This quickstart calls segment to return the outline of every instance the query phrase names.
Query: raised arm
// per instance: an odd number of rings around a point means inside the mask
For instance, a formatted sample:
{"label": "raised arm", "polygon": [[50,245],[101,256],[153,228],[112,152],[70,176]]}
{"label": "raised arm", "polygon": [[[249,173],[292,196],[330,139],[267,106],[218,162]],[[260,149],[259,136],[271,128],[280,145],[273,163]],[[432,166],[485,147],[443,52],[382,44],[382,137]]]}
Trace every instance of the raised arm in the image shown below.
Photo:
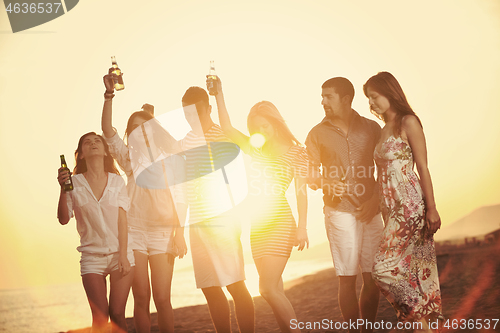
{"label": "raised arm", "polygon": [[420,182],[425,199],[426,209],[426,218],[428,230],[431,234],[435,233],[441,226],[441,222],[439,214],[436,207],[430,173],[428,168],[426,142],[422,127],[415,116],[408,115],[403,118],[402,125],[402,134],[403,138],[405,133],[412,150],[418,173],[420,177]]}
{"label": "raised arm", "polygon": [[114,93],[113,76],[114,74],[109,73],[103,77],[104,84],[106,89],[104,96],[104,102],[101,121],[101,126],[103,133],[106,138],[110,138],[114,136],[115,132],[112,125],[112,99],[114,96],[113,91]]}
{"label": "raised arm", "polygon": [[223,93],[221,81],[218,77],[216,81],[217,87],[217,95],[215,96],[217,104],[220,125],[222,129],[227,137],[241,148],[245,153],[249,153],[251,148],[250,144],[249,137],[244,134],[232,126],[228,112],[226,107]]}

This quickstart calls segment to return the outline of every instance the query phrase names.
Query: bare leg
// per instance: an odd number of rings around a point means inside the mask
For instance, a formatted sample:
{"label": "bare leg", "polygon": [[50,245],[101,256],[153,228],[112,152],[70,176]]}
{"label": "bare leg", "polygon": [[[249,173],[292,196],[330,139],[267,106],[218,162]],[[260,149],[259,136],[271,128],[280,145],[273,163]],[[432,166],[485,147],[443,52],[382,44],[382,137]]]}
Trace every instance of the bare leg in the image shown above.
{"label": "bare leg", "polygon": [[135,328],[137,333],[150,333],[150,302],[151,292],[149,279],[148,260],[148,255],[134,250],[135,264],[135,269],[132,287],[134,298],[134,320]]}
{"label": "bare leg", "polygon": [[[375,321],[379,303],[380,293],[378,286],[375,283],[372,277],[371,272],[362,272],[363,280],[363,285],[361,291],[359,304],[360,308],[361,318],[372,323],[376,322]],[[373,329],[366,329],[362,328],[362,332],[370,333],[373,332]]]}
{"label": "bare leg", "polygon": [[[338,295],[340,308],[345,322],[355,322],[359,317],[359,311],[358,300],[356,294],[356,276],[339,276],[339,291]],[[359,332],[359,330],[349,330],[350,333],[355,333]]]}
{"label": "bare leg", "polygon": [[174,315],[171,303],[171,285],[174,263],[174,256],[171,254],[157,254],[149,257],[149,259],[151,270],[151,279],[153,296],[157,310],[158,320],[158,324],[160,333],[174,333]]}
{"label": "bare leg", "polygon": [[92,333],[105,333],[109,315],[108,307],[106,281],[103,275],[96,274],[90,273],[92,274],[83,274],[82,279],[83,285],[90,305],[92,316]]}
{"label": "bare leg", "polygon": [[228,302],[226,297],[221,287],[210,287],[208,288],[201,288],[204,294],[207,301],[211,317],[215,328],[217,333],[231,333],[230,324],[230,311]]}
{"label": "bare leg", "polygon": [[259,275],[259,289],[262,296],[269,304],[273,311],[279,326],[282,332],[300,332],[299,329],[292,330],[290,324],[291,320],[297,318],[291,304],[285,295],[283,289],[282,278],[281,276],[288,260],[288,257],[272,256],[266,256],[255,260],[255,262]]}
{"label": "bare leg", "polygon": [[254,312],[254,306],[252,298],[246,286],[244,281],[239,281],[226,287],[232,296],[234,301],[236,316],[239,328],[241,333],[252,333],[255,331]]}
{"label": "bare leg", "polygon": [[109,308],[109,312],[112,325],[112,333],[127,333],[127,326],[125,316],[125,312],[126,304],[134,276],[134,267],[132,267],[130,272],[124,276],[118,269],[110,273],[110,287]]}

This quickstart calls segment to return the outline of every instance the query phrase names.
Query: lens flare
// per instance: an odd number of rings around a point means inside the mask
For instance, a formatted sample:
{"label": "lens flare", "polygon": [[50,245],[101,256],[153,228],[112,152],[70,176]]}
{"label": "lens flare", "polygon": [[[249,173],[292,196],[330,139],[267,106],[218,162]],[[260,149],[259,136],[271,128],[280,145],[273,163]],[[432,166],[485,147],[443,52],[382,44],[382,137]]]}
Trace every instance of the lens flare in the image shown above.
{"label": "lens flare", "polygon": [[262,134],[258,133],[254,133],[250,138],[250,143],[253,147],[258,148],[262,147],[266,141],[265,137]]}

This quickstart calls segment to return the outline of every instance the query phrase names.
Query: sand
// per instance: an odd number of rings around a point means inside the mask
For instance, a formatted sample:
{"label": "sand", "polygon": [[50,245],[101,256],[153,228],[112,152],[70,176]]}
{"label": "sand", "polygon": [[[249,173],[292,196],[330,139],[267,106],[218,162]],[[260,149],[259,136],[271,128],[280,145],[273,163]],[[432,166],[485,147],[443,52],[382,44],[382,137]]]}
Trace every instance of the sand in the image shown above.
{"label": "sand", "polygon": [[[443,303],[443,313],[448,320],[472,319],[500,319],[500,243],[496,244],[456,249],[451,252],[438,256],[438,263]],[[321,322],[325,319],[340,323],[342,319],[338,304],[338,282],[333,268],[311,275],[307,275],[286,285],[286,293],[296,312],[298,320],[304,322]],[[200,305],[174,309],[175,321],[175,331],[181,333],[215,332],[211,322],[207,305]],[[254,297],[255,306],[256,332],[280,332],[270,306],[260,297]],[[381,296],[377,318],[378,322],[385,321],[396,322],[396,317],[394,311],[388,302]],[[459,329],[455,330],[451,329],[445,331],[454,332],[489,332],[500,331],[500,321],[495,330]],[[302,332],[345,332],[345,330],[325,329],[306,329]],[[156,313],[152,315],[152,332],[158,332]],[[238,332],[233,309],[231,303],[232,315],[232,332]],[[132,317],[128,319],[129,333],[135,333]],[[72,330],[67,333],[86,333],[91,331],[87,328],[79,330]],[[358,293],[361,286],[361,276],[358,276]],[[386,329],[376,332],[390,332]]]}

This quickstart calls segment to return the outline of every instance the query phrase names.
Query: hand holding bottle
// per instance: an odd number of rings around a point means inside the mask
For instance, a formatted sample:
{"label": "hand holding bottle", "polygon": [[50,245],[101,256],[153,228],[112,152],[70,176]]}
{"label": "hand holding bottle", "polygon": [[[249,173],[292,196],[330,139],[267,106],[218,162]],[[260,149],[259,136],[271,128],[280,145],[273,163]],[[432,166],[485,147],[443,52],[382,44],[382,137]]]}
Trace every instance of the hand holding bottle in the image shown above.
{"label": "hand holding bottle", "polygon": [[[71,178],[70,172],[66,165],[64,160],[64,164],[58,169],[58,175],[57,179],[61,189],[59,198],[58,207],[58,211],[57,216],[60,224],[64,225],[68,223],[70,216],[68,212],[67,199],[66,192],[73,190],[73,184]],[[61,161],[65,158],[61,155]]]}
{"label": "hand holding bottle", "polygon": [[209,73],[207,76],[207,82],[206,80],[207,85],[207,89],[210,95],[215,96],[218,94],[219,90],[217,90],[217,81],[219,81],[215,71],[214,63],[213,59],[211,62],[210,60],[210,68]]}
{"label": "hand holding bottle", "polygon": [[211,76],[212,75],[207,75],[206,85],[210,95],[215,96],[222,92],[222,86],[221,81],[219,77],[215,75]]}
{"label": "hand holding bottle", "polygon": [[118,91],[123,90],[124,88],[123,78],[123,74],[117,64],[115,56],[113,56],[111,57],[112,63],[112,73],[116,75],[113,77],[114,83],[114,88]]}
{"label": "hand holding bottle", "polygon": [[107,93],[109,94],[114,92],[115,87],[114,86],[114,82],[117,78],[117,75],[113,73],[114,69],[109,67],[108,74],[103,76],[103,81],[105,86],[106,92]]}
{"label": "hand holding bottle", "polygon": [[70,173],[66,163],[64,155],[60,155],[61,167],[58,171],[58,180],[61,187],[64,191],[72,191],[73,189],[73,185]]}
{"label": "hand holding bottle", "polygon": [[[71,178],[69,170],[67,167],[60,167],[58,170],[58,177],[57,177],[59,184],[64,191],[68,191],[70,187],[68,183],[69,182],[71,181]],[[71,184],[71,190],[72,188],[72,182]]]}

